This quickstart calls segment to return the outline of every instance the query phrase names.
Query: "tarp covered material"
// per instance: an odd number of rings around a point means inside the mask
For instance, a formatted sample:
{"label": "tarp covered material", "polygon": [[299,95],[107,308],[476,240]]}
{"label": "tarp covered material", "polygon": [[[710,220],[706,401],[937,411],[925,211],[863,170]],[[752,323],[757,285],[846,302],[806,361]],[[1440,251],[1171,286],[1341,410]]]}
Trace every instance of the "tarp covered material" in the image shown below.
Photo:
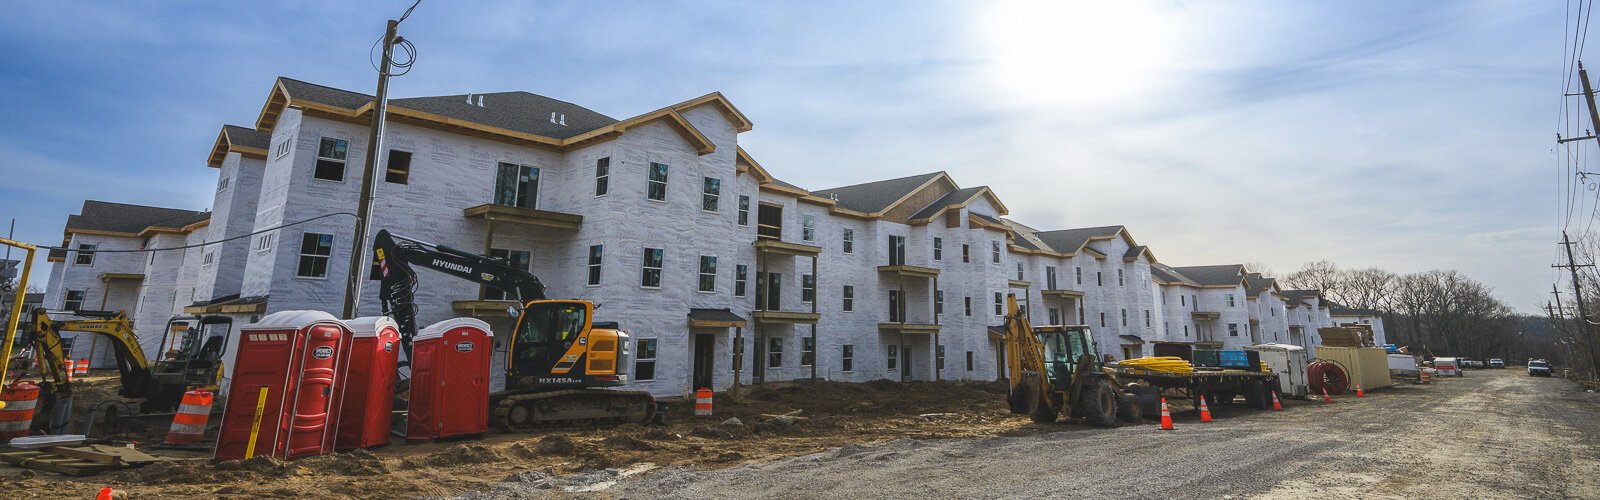
{"label": "tarp covered material", "polygon": [[1373,389],[1392,385],[1390,378],[1387,354],[1382,348],[1362,348],[1330,347],[1325,345],[1317,349],[1317,358],[1336,361],[1351,372],[1352,382],[1357,382],[1365,389]]}

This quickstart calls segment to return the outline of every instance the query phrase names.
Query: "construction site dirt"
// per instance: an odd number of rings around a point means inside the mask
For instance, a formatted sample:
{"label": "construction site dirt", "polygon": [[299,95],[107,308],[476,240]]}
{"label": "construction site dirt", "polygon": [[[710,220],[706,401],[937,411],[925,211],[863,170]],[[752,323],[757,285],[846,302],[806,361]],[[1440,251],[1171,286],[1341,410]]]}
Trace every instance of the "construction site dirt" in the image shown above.
{"label": "construction site dirt", "polygon": [[[1404,386],[1370,392],[1366,398],[1342,397],[1332,404],[1287,400],[1285,412],[1263,412],[1236,405],[1211,405],[1216,422],[1202,424],[1187,405],[1173,400],[1178,430],[1161,432],[1153,422],[1100,430],[1074,423],[1035,424],[1006,410],[1003,385],[991,384],[929,383],[808,384],[773,388],[747,388],[743,398],[718,395],[714,417],[694,417],[690,402],[677,403],[666,426],[639,425],[519,434],[492,434],[482,439],[413,445],[395,443],[381,448],[283,462],[267,458],[211,464],[203,453],[153,450],[174,460],[133,470],[79,478],[25,474],[15,467],[0,467],[0,489],[10,498],[86,498],[108,485],[134,498],[202,497],[513,498],[556,496],[652,498],[657,497],[1094,497],[1411,497],[1429,496],[1577,498],[1600,496],[1600,458],[1595,452],[1600,396],[1561,379],[1533,379],[1515,370],[1488,370],[1429,386]],[[160,432],[128,432],[112,438],[159,441]],[[1019,461],[1049,465],[1018,467]]]}

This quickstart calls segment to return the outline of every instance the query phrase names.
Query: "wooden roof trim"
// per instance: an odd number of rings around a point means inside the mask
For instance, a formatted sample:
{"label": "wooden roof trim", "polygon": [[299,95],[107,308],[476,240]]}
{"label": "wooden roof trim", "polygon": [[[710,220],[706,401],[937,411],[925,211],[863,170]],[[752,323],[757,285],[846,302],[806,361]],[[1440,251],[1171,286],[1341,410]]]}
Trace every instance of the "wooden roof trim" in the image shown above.
{"label": "wooden roof trim", "polygon": [[813,195],[815,194],[807,194],[799,198],[799,202],[822,206],[832,207],[837,205],[836,201],[829,198]]}
{"label": "wooden roof trim", "polygon": [[675,111],[684,112],[697,107],[707,105],[715,105],[719,111],[730,121],[734,123],[738,132],[747,132],[753,129],[753,123],[724,96],[718,91],[714,91],[703,96],[671,106]]}
{"label": "wooden roof trim", "polygon": [[563,146],[585,141],[595,136],[613,132],[618,133],[624,132],[629,128],[662,119],[668,120],[687,141],[694,145],[699,155],[710,154],[716,150],[716,145],[690,123],[674,108],[668,107],[627,119],[617,123],[561,141]]}
{"label": "wooden roof trim", "polygon": [[186,234],[191,233],[197,229],[205,227],[209,225],[209,219],[179,227],[157,226],[150,226],[141,231],[137,236],[140,237],[149,237],[158,234]]}
{"label": "wooden roof trim", "polygon": [[132,238],[141,236],[139,233],[99,230],[66,228],[63,234],[77,234],[103,236],[124,237],[128,237]]}
{"label": "wooden roof trim", "polygon": [[810,192],[778,184],[774,182],[767,182],[759,185],[759,189],[765,191],[798,197],[811,196]]}
{"label": "wooden roof trim", "polygon": [[1085,252],[1090,255],[1097,259],[1105,259],[1107,256],[1104,254],[1086,245],[1079,250]]}
{"label": "wooden roof trim", "polygon": [[947,182],[954,188],[960,189],[949,176],[946,172],[941,171],[938,175],[926,181],[917,187],[909,191],[903,196],[887,205],[879,211],[870,214],[875,217],[880,217],[892,210],[912,197],[923,190],[942,179]]}
{"label": "wooden roof trim", "polygon": [[283,86],[282,79],[277,79],[270,93],[260,112],[256,124],[256,129],[268,132],[272,131],[278,119],[289,102],[289,95],[287,89]]}
{"label": "wooden roof trim", "polygon": [[736,166],[747,167],[748,171],[758,180],[758,183],[772,182],[775,178],[762,166],[745,150],[740,146],[736,146]]}
{"label": "wooden roof trim", "polygon": [[934,214],[928,217],[919,219],[913,219],[907,222],[914,225],[931,223],[952,209],[962,209],[967,207],[975,200],[981,196],[987,196],[996,206],[999,215],[1006,215],[1009,213],[993,192],[986,185],[977,192],[957,204],[943,206]]}
{"label": "wooden roof trim", "polygon": [[207,166],[211,168],[220,168],[225,157],[229,149],[230,142],[226,133],[226,127],[223,127],[220,131],[207,161]]}
{"label": "wooden roof trim", "polygon": [[967,217],[970,225],[981,228],[1002,231],[1009,234],[1011,229],[1003,224],[998,224],[990,222],[970,213],[969,213]]}
{"label": "wooden roof trim", "polygon": [[1140,250],[1140,252],[1130,257],[1124,257],[1124,262],[1135,262],[1139,256],[1146,256],[1149,261],[1153,263],[1158,261],[1147,245]]}

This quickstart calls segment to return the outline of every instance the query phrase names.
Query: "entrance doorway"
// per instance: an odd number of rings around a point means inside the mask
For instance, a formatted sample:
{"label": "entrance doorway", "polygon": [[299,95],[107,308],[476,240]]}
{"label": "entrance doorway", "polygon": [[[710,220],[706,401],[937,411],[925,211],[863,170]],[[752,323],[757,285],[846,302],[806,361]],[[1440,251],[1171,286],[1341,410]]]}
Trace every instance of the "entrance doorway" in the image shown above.
{"label": "entrance doorway", "polygon": [[694,340],[692,382],[691,392],[703,388],[713,388],[713,383],[714,350],[715,334],[696,334]]}
{"label": "entrance doorway", "polygon": [[909,380],[912,374],[912,349],[908,346],[902,346],[901,365],[901,372],[902,380]]}

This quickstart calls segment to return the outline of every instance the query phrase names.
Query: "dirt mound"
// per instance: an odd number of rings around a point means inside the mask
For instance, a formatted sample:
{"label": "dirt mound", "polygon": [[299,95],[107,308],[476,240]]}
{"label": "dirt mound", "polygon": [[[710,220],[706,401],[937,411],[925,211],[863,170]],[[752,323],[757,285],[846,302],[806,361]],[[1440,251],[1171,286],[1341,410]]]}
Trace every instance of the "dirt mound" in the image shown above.
{"label": "dirt mound", "polygon": [[657,447],[645,441],[632,436],[622,435],[615,435],[606,438],[601,441],[605,448],[610,450],[652,451]]}
{"label": "dirt mound", "polygon": [[282,478],[294,475],[299,472],[299,466],[270,457],[263,456],[245,460],[229,461],[211,465],[203,461],[167,461],[157,462],[138,469],[119,473],[118,479],[129,483],[142,484],[198,484],[224,482],[246,478]]}
{"label": "dirt mound", "polygon": [[403,468],[410,469],[425,467],[446,467],[503,461],[508,458],[486,445],[474,443],[462,443],[441,451],[421,457],[413,457],[405,459],[402,463]]}
{"label": "dirt mound", "polygon": [[360,449],[347,453],[341,453],[309,458],[299,461],[299,465],[319,471],[328,471],[339,475],[352,476],[365,476],[391,473],[389,469],[382,459],[365,449]]}
{"label": "dirt mound", "polygon": [[557,455],[570,455],[574,453],[577,447],[575,442],[571,438],[564,435],[551,435],[540,439],[534,451],[540,454]]}

